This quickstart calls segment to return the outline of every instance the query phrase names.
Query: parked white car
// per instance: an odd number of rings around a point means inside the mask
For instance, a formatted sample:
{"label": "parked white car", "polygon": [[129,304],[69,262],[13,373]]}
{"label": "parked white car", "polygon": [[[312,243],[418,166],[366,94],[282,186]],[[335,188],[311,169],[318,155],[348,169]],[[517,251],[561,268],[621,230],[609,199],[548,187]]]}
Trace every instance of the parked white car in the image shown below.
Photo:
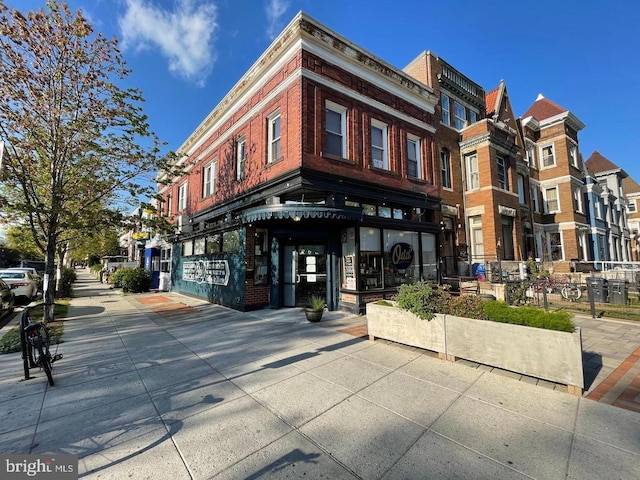
{"label": "parked white car", "polygon": [[29,267],[10,267],[5,270],[12,270],[31,273],[38,283],[38,287],[37,291],[40,292],[42,291],[43,282],[42,277],[37,271],[35,268]]}
{"label": "parked white car", "polygon": [[14,293],[16,299],[25,300],[29,302],[37,296],[39,281],[29,272],[9,269],[0,270],[0,277],[4,282],[8,284],[11,289]]}

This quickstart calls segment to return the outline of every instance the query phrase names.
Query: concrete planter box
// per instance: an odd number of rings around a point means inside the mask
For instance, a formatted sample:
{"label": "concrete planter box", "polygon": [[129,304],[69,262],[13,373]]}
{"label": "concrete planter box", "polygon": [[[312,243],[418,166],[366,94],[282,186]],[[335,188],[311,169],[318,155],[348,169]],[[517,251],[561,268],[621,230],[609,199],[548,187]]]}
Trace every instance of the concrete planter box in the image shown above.
{"label": "concrete planter box", "polygon": [[460,358],[538,378],[567,385],[571,393],[581,395],[584,384],[582,361],[582,344],[580,328],[572,333],[438,314],[431,321],[421,320],[410,312],[394,307],[368,303],[367,308],[367,320],[369,339],[381,338],[404,344],[438,352],[441,358],[452,360]]}

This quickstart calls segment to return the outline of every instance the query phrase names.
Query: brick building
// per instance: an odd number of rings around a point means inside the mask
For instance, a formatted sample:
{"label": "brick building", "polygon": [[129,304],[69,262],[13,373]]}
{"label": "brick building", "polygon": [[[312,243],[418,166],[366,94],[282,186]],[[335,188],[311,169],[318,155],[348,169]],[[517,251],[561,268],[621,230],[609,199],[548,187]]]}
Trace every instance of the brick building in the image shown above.
{"label": "brick building", "polygon": [[360,312],[366,302],[395,293],[399,284],[436,277],[437,236],[439,232],[439,152],[435,140],[434,112],[437,99],[432,89],[369,53],[300,12],[183,144],[179,163],[188,173],[160,190],[163,214],[175,219],[178,230],[173,244],[172,289],[241,309],[291,307],[305,305],[311,295],[322,295],[330,309],[345,308]]}

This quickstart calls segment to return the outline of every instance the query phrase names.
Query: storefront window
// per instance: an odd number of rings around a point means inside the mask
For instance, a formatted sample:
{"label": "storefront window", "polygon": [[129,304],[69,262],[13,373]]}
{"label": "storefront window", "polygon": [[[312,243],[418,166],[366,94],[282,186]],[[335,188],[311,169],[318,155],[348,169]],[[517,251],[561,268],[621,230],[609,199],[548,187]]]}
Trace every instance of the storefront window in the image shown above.
{"label": "storefront window", "polygon": [[221,234],[214,234],[208,236],[206,240],[206,254],[215,254],[221,251]]}
{"label": "storefront window", "polygon": [[380,207],[378,207],[378,214],[380,217],[387,218],[391,218],[391,213],[392,211],[390,207],[382,206]]}
{"label": "storefront window", "polygon": [[223,238],[222,242],[223,252],[228,253],[235,253],[239,251],[240,243],[240,239],[239,230],[233,230],[223,233]]}
{"label": "storefront window", "polygon": [[182,256],[189,256],[193,255],[193,240],[189,240],[182,243]]}
{"label": "storefront window", "polygon": [[163,272],[170,272],[171,262],[171,247],[167,247],[169,248],[162,248],[161,250],[160,263],[160,271]]}
{"label": "storefront window", "polygon": [[194,240],[194,254],[196,255],[200,255],[205,253],[205,237],[201,237]]}
{"label": "storefront window", "polygon": [[341,231],[342,255],[342,265],[341,288],[352,290],[357,290],[356,279],[356,257],[355,234],[355,228],[348,228]]}
{"label": "storefront window", "polygon": [[422,276],[424,280],[437,280],[436,238],[435,234],[429,233],[421,233],[422,241]]}
{"label": "storefront window", "polygon": [[377,214],[377,210],[375,205],[365,204],[362,205],[363,210],[363,214],[369,216],[376,216]]}
{"label": "storefront window", "polygon": [[419,250],[418,233],[392,230],[384,230],[385,245],[384,250],[384,287],[390,287],[417,282],[420,277],[419,258],[418,254]]}
{"label": "storefront window", "polygon": [[382,279],[383,261],[381,249],[380,230],[376,228],[360,228],[360,288],[363,290],[382,288]]}

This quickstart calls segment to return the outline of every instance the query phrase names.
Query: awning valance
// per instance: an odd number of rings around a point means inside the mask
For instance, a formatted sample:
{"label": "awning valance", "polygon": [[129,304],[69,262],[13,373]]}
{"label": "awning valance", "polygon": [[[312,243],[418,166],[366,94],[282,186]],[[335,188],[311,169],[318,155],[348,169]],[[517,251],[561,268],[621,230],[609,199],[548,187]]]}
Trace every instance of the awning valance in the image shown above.
{"label": "awning valance", "polygon": [[348,220],[361,220],[362,216],[362,209],[359,207],[331,207],[313,204],[308,205],[296,204],[282,204],[278,205],[266,205],[249,209],[242,213],[243,222],[246,223],[264,220],[275,220],[290,219],[297,221],[304,219],[313,219],[318,218]]}

